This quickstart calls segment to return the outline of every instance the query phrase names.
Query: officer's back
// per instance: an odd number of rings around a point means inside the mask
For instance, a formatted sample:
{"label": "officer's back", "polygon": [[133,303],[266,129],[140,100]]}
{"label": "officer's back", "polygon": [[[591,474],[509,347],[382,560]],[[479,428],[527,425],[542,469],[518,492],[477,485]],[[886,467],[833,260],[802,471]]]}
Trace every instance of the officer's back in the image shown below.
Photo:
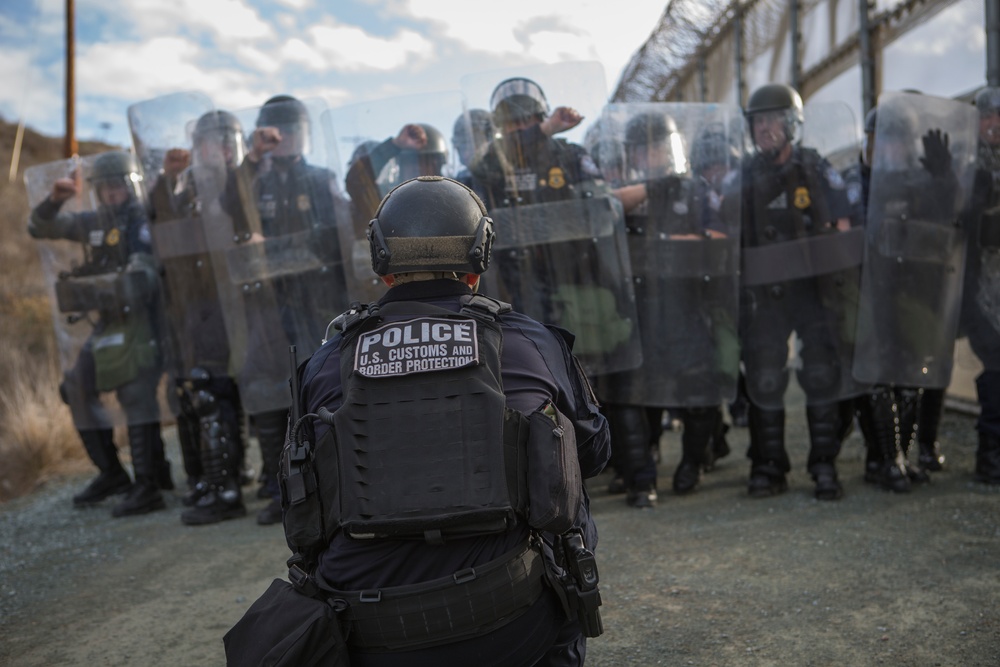
{"label": "officer's back", "polygon": [[[352,309],[338,320],[340,332],[300,368],[301,411],[310,414],[316,451],[335,446],[339,470],[320,470],[318,475],[337,475],[336,528],[312,558],[302,549],[320,587],[369,611],[361,599],[395,599],[402,586],[441,587],[434,594],[445,601],[441,612],[421,612],[419,623],[378,636],[353,616],[350,638],[352,664],[439,664],[446,660],[457,663],[532,664],[546,654],[560,664],[580,664],[585,650],[584,632],[541,578],[554,562],[546,546],[563,541],[531,522],[516,458],[503,453],[522,446],[529,416],[546,415],[550,444],[554,418],[575,435],[575,460],[583,479],[600,473],[608,457],[608,428],[563,336],[496,301],[473,293],[487,267],[493,232],[483,204],[468,188],[450,179],[423,177],[402,184],[383,199],[369,230],[374,268],[390,289],[376,305]],[[597,532],[588,511],[581,479],[568,476],[579,501],[569,521],[592,549]],[[382,604],[389,626],[405,616],[411,604],[422,609],[427,602],[411,591],[394,607]],[[298,519],[286,514],[286,532]],[[500,413],[496,413],[491,391],[499,397]],[[285,497],[286,506],[294,507],[295,497]]]}

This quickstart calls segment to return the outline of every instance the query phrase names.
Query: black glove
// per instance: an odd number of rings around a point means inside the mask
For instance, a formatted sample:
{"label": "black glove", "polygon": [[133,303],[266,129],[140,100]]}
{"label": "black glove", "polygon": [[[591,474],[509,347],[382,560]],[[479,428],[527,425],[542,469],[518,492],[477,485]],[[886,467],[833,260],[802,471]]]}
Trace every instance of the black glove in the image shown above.
{"label": "black glove", "polygon": [[952,157],[949,150],[949,137],[947,133],[943,133],[939,128],[927,132],[922,138],[924,157],[920,158],[920,162],[933,177],[940,177],[948,174],[951,170]]}

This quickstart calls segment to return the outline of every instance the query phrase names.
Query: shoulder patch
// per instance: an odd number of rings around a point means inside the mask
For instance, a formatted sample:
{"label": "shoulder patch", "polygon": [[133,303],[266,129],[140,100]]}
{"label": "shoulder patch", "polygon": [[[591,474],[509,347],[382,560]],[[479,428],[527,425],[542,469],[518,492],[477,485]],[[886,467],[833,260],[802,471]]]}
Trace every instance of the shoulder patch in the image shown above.
{"label": "shoulder patch", "polygon": [[838,171],[831,165],[826,168],[826,177],[829,184],[833,189],[844,189],[845,185],[844,179]]}
{"label": "shoulder patch", "polygon": [[390,378],[419,373],[445,371],[479,364],[477,322],[473,319],[454,319],[425,317],[406,321],[389,323],[359,336],[355,350],[354,371],[362,376],[370,378]]}

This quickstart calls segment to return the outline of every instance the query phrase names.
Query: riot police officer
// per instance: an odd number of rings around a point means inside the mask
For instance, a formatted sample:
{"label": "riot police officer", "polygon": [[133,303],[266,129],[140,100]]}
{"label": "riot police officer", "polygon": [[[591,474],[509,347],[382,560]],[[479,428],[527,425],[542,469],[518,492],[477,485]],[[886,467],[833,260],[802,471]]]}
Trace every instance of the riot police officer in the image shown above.
{"label": "riot police officer", "polygon": [[[628,505],[646,508],[656,503],[656,461],[652,455],[661,434],[661,412],[666,406],[683,421],[682,458],[673,476],[673,490],[680,495],[695,490],[703,471],[711,468],[716,458],[727,454],[721,408],[722,399],[734,393],[738,361],[738,343],[736,339],[738,222],[733,230],[724,228],[718,216],[720,180],[738,164],[724,129],[701,129],[691,155],[697,160],[694,177],[689,173],[685,139],[674,117],[682,114],[692,127],[700,113],[708,113],[705,105],[643,105],[613,107],[604,117],[624,116],[609,127],[625,124],[622,138],[624,172],[631,183],[615,190],[625,206],[631,266],[634,279],[643,355],[642,368],[599,376],[595,381],[610,422],[616,468],[622,473]],[[611,142],[604,141],[604,149],[611,151]],[[720,241],[732,235],[732,243]]]}
{"label": "riot police officer", "polygon": [[[277,95],[267,100],[259,110],[247,155],[238,168],[230,171],[222,202],[226,214],[231,218],[236,247],[232,249],[235,256],[244,251],[253,255],[259,245],[266,261],[258,263],[230,258],[231,273],[235,264],[256,266],[261,273],[251,275],[226,298],[234,304],[232,321],[238,333],[246,337],[243,356],[236,361],[241,396],[255,430],[261,448],[263,485],[262,494],[271,498],[270,504],[256,516],[260,525],[276,524],[282,520],[276,474],[287,423],[287,409],[273,407],[287,401],[286,394],[279,391],[287,372],[283,360],[269,356],[287,348],[276,340],[297,345],[301,351],[313,351],[323,339],[330,314],[342,311],[348,302],[337,228],[338,221],[346,221],[346,206],[334,172],[306,161],[314,136],[309,110],[303,101],[288,95]],[[311,253],[316,266],[284,269],[285,264],[301,263],[300,253]]]}
{"label": "riot police officer", "polygon": [[408,123],[402,127],[396,135],[369,147],[352,162],[345,178],[345,187],[350,196],[356,220],[366,225],[384,194],[402,182],[423,175],[441,175],[448,158],[447,144],[441,132],[431,125],[424,123]]}
{"label": "riot police officer", "polygon": [[765,497],[787,491],[786,475],[791,469],[784,441],[784,394],[789,382],[788,339],[793,330],[801,344],[801,367],[795,374],[806,395],[810,448],[807,467],[815,483],[815,497],[826,501],[841,498],[843,491],[834,465],[841,446],[840,399],[845,397],[843,383],[851,377],[843,362],[835,302],[843,274],[817,275],[815,265],[795,266],[796,251],[815,242],[840,242],[834,235],[850,228],[849,211],[842,178],[815,150],[800,145],[804,117],[802,101],[797,91],[785,84],[767,84],[754,91],[744,109],[755,152],[744,164],[741,196],[732,191],[723,198],[727,218],[738,215],[732,208],[741,198],[743,222],[744,270],[743,314],[741,324],[747,389],[751,403],[749,415],[751,472],[748,490],[751,497]]}
{"label": "riot police officer", "polygon": [[[98,317],[73,369],[66,373],[60,390],[71,411],[84,446],[100,473],[73,501],[79,506],[95,503],[117,493],[127,492],[126,497],[111,510],[114,517],[142,514],[166,508],[159,488],[174,488],[163,451],[156,392],[162,368],[158,320],[159,283],[150,245],[150,230],[140,172],[131,154],[109,151],[93,160],[88,178],[98,200],[95,210],[70,213],[59,210],[80,191],[74,178],[60,178],[53,183],[50,195],[33,209],[27,230],[35,239],[65,239],[83,244],[85,263],[61,276],[56,288],[60,311],[79,313],[77,320],[96,312]],[[125,415],[135,480],[132,484],[118,459],[110,422],[99,393],[114,391]]]}
{"label": "riot police officer", "polygon": [[494,88],[490,103],[493,121],[498,135],[477,153],[470,168],[475,180],[487,195],[489,208],[557,201],[574,196],[574,186],[582,182],[602,177],[599,169],[583,147],[554,136],[579,125],[583,118],[574,108],[561,106],[551,111],[542,88],[531,79],[515,77],[503,81]]}
{"label": "riot police officer", "polygon": [[981,408],[976,427],[979,433],[979,443],[976,454],[975,479],[985,484],[1000,485],[1000,87],[986,87],[977,93],[975,101],[979,117],[979,140],[977,148],[977,165],[969,216],[969,240],[963,310],[963,326],[973,350],[984,365],[984,371],[976,378],[977,396]]}
{"label": "riot police officer", "polygon": [[216,109],[199,116],[192,131],[192,152],[175,148],[167,151],[163,171],[152,188],[154,249],[163,269],[170,358],[169,369],[175,385],[178,435],[190,489],[183,502],[192,507],[181,514],[182,523],[199,526],[246,515],[241,492],[243,449],[242,409],[235,380],[229,375],[229,349],[223,312],[216,284],[221,269],[214,264],[212,235],[221,231],[205,228],[213,216],[202,216],[202,207],[218,207],[218,197],[224,187],[228,170],[238,166],[244,155],[242,128],[235,114]]}
{"label": "riot police officer", "polygon": [[[951,100],[909,93],[885,93],[869,119],[874,125],[870,178],[865,213],[867,244],[858,321],[858,345],[853,375],[872,386],[858,411],[863,430],[868,430],[869,454],[865,479],[893,492],[909,492],[912,482],[927,482],[932,464],[941,464],[934,443],[944,387],[950,382],[954,342],[958,324],[964,238],[958,224],[963,189],[953,166],[961,163],[963,149],[971,155],[972,142],[953,156],[949,138],[972,132],[971,109]],[[908,463],[908,451],[923,427],[925,442],[916,467]],[[920,127],[932,119],[942,125]]]}
{"label": "riot police officer", "polygon": [[[592,549],[597,538],[581,479],[599,474],[608,459],[608,427],[563,335],[509,309],[506,304],[474,294],[481,274],[489,267],[494,225],[479,197],[453,179],[422,176],[390,191],[376,212],[370,231],[372,265],[390,289],[376,305],[352,309],[336,320],[339,333],[300,367],[302,419],[291,426],[292,440],[282,462],[282,480],[293,580],[302,581],[306,571],[324,594],[340,604],[352,663],[365,664],[583,664],[586,636],[600,635]],[[550,459],[545,471],[529,479],[504,450]],[[301,430],[308,450],[338,452],[340,465],[301,464],[312,456],[299,447]],[[319,502],[320,514],[309,512],[311,489],[337,488],[343,503]],[[582,563],[590,581],[565,586]],[[316,469],[317,485],[297,483],[310,469]],[[526,483],[533,510],[523,506],[520,485]],[[562,486],[569,493],[544,491],[535,484]],[[553,448],[564,449],[566,465],[556,463]]]}
{"label": "riot police officer", "polygon": [[466,186],[474,189],[474,180],[470,168],[475,159],[476,153],[492,140],[496,132],[491,113],[485,109],[474,108],[457,118],[454,124],[451,140],[461,166],[455,178]]}

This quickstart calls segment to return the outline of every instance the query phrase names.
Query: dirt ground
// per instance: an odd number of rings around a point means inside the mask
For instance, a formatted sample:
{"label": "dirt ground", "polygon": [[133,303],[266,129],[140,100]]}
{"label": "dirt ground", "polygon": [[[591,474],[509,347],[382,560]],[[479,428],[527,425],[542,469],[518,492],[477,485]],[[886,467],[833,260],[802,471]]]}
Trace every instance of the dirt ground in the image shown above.
{"label": "dirt ground", "polygon": [[[608,474],[589,482],[602,541],[597,551],[602,577],[604,636],[588,643],[588,665],[997,666],[1000,662],[1000,489],[974,483],[971,475],[976,438],[971,416],[947,411],[940,434],[949,467],[909,495],[892,495],[863,484],[863,450],[858,434],[848,439],[839,463],[847,494],[841,502],[814,501],[805,467],[806,439],[801,408],[788,411],[788,443],[795,467],[788,493],[774,499],[750,500],[745,493],[747,429],[735,429],[729,434],[733,452],[692,496],[678,498],[669,492],[670,477],[679,455],[679,433],[669,431],[663,439],[659,507],[643,512],[626,507],[623,498],[606,494]],[[279,526],[257,527],[253,518],[265,501],[250,499],[248,518],[208,527],[183,527],[179,495],[169,498],[167,511],[128,519],[110,519],[110,505],[88,510],[73,510],[71,497],[87,479],[80,476],[0,507],[0,664],[17,666],[104,665],[223,666],[222,636],[274,577],[282,577],[287,552]],[[182,475],[173,431],[167,431],[176,479]]]}

